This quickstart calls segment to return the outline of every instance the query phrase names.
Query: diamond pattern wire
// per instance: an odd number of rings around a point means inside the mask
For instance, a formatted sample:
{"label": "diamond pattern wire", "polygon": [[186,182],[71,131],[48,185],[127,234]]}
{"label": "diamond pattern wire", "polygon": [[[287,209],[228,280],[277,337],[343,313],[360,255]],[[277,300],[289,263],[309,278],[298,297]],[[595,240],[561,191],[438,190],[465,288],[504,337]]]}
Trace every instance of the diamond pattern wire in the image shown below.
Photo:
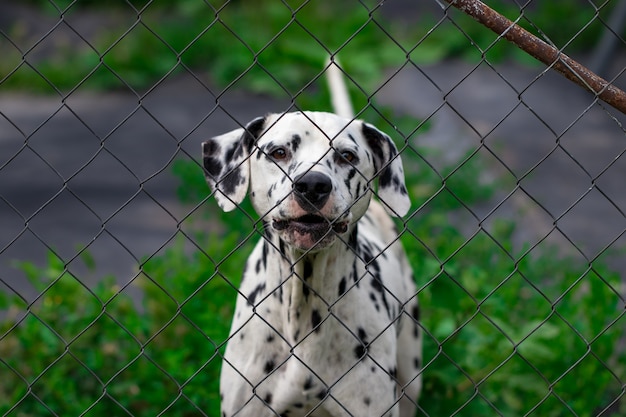
{"label": "diamond pattern wire", "polygon": [[[337,54],[358,115],[392,136],[404,162],[412,210],[395,225],[414,272],[420,306],[416,325],[424,340],[423,389],[416,408],[419,416],[617,416],[626,413],[626,301],[625,296],[626,201],[622,179],[626,172],[626,116],[538,63],[455,9],[439,1],[365,0],[337,3],[308,0],[264,0],[253,4],[232,0],[123,0],[101,3],[88,0],[5,1],[0,7],[0,243],[0,412],[4,416],[220,416],[219,374],[237,295],[244,265],[254,243],[264,238],[264,225],[248,200],[231,213],[221,213],[204,179],[199,151],[202,140],[242,127],[259,115],[298,110],[329,110],[324,61]],[[548,5],[530,0],[493,0],[486,3],[585,65],[594,51],[614,48],[609,60],[594,64],[615,87],[626,88],[626,38],[623,0],[555,0]],[[346,375],[326,385],[309,415],[323,415],[324,403],[336,403],[341,415],[355,415],[338,395]],[[260,389],[284,363],[273,363],[263,381],[251,383],[254,401],[266,403],[267,415],[280,415]],[[314,328],[292,347],[290,357],[314,375],[317,368],[296,355],[301,344],[315,333]],[[323,321],[340,321],[335,301],[323,300],[328,310]],[[255,319],[286,343],[288,338],[257,312]],[[359,346],[366,358],[370,343],[344,324]],[[397,376],[371,357],[375,370]],[[575,8],[580,16],[564,18],[564,12]]]}

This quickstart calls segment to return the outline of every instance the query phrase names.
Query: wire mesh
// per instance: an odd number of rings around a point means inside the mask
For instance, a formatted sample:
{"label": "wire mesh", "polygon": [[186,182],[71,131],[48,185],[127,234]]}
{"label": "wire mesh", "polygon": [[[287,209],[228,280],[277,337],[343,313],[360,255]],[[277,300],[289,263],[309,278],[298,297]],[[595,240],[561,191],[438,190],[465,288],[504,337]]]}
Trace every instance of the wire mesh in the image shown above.
{"label": "wire mesh", "polygon": [[[419,298],[420,314],[414,314],[424,345],[419,374],[424,381],[416,412],[424,416],[618,416],[626,411],[623,256],[626,221],[623,187],[625,116],[526,55],[442,1],[355,1],[333,5],[322,2],[265,0],[256,4],[194,0],[106,2],[43,0],[0,4],[0,230],[0,410],[4,416],[129,415],[220,415],[219,374],[227,344],[236,296],[251,297],[240,289],[244,265],[255,243],[266,239],[263,219],[246,199],[231,213],[222,213],[203,177],[200,142],[243,126],[260,115],[301,110],[330,110],[324,61],[338,55],[357,116],[392,136],[405,167],[406,184],[413,206],[397,223],[397,239],[406,250],[418,290],[399,301],[400,308]],[[625,87],[624,0],[563,0],[547,3],[515,0],[486,2],[558,49],[588,64],[616,87]],[[308,410],[293,409],[291,415],[316,415],[333,403],[339,415],[360,415],[340,398],[343,377],[325,384]],[[250,401],[264,403],[266,415],[281,415],[263,390],[274,378],[252,383]],[[322,366],[299,357],[296,342],[288,360],[272,363],[269,375],[293,358],[313,374]],[[366,358],[369,344],[356,329],[344,324]],[[323,300],[327,308],[322,323],[340,320],[332,300]],[[269,326],[282,341],[289,338],[259,312],[260,326]],[[395,379],[396,373],[377,362],[376,367]],[[255,301],[272,297],[269,289]],[[402,313],[384,329],[396,326]],[[575,19],[563,15],[576,8]],[[367,397],[367,406],[381,399]]]}

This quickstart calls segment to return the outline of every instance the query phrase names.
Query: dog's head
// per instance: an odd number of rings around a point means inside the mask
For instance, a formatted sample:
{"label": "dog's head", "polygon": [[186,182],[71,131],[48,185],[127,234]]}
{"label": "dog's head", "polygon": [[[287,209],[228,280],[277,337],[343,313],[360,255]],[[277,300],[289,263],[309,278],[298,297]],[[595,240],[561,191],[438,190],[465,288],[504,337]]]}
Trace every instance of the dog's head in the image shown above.
{"label": "dog's head", "polygon": [[410,203],[405,186],[402,163],[395,146],[388,136],[371,125],[357,120],[351,121],[329,113],[313,112],[296,112],[271,115],[253,120],[247,126],[210,139],[202,144],[205,175],[221,208],[226,211],[234,209],[244,198],[249,188],[252,202],[258,214],[278,233],[285,242],[301,250],[321,249],[331,244],[337,236],[349,233],[354,223],[366,212],[372,193],[372,182],[378,177],[378,197],[391,215],[402,216],[409,210]]}

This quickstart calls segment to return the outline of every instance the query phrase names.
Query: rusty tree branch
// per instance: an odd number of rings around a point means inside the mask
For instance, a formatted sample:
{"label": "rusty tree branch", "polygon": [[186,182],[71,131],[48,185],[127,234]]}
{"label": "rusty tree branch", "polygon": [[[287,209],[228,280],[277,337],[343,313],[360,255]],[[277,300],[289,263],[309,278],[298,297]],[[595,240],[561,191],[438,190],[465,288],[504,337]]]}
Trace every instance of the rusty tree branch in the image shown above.
{"label": "rusty tree branch", "polygon": [[490,8],[479,0],[443,0],[451,5],[469,15],[492,31],[513,43],[532,56],[555,70],[626,115],[626,93],[609,82],[600,77],[563,53],[532,34]]}

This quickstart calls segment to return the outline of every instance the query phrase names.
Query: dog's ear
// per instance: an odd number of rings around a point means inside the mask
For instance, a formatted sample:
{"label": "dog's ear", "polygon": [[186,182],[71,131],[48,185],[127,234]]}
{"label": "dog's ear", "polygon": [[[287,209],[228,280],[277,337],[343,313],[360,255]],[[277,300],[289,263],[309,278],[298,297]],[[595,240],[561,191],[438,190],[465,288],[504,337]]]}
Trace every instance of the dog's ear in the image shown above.
{"label": "dog's ear", "polygon": [[388,213],[396,217],[404,216],[408,211],[411,204],[405,184],[404,173],[402,161],[395,145],[389,136],[368,123],[363,123],[362,128],[362,133],[374,156],[374,166],[378,176],[378,190],[377,195],[385,207]]}
{"label": "dog's ear", "polygon": [[207,181],[214,193],[220,207],[226,212],[231,211],[244,199],[248,189],[250,173],[249,164],[249,157],[256,140],[263,130],[266,120],[263,116],[247,124],[245,128],[240,128],[219,136],[210,139],[202,143],[203,162],[204,172]]}

